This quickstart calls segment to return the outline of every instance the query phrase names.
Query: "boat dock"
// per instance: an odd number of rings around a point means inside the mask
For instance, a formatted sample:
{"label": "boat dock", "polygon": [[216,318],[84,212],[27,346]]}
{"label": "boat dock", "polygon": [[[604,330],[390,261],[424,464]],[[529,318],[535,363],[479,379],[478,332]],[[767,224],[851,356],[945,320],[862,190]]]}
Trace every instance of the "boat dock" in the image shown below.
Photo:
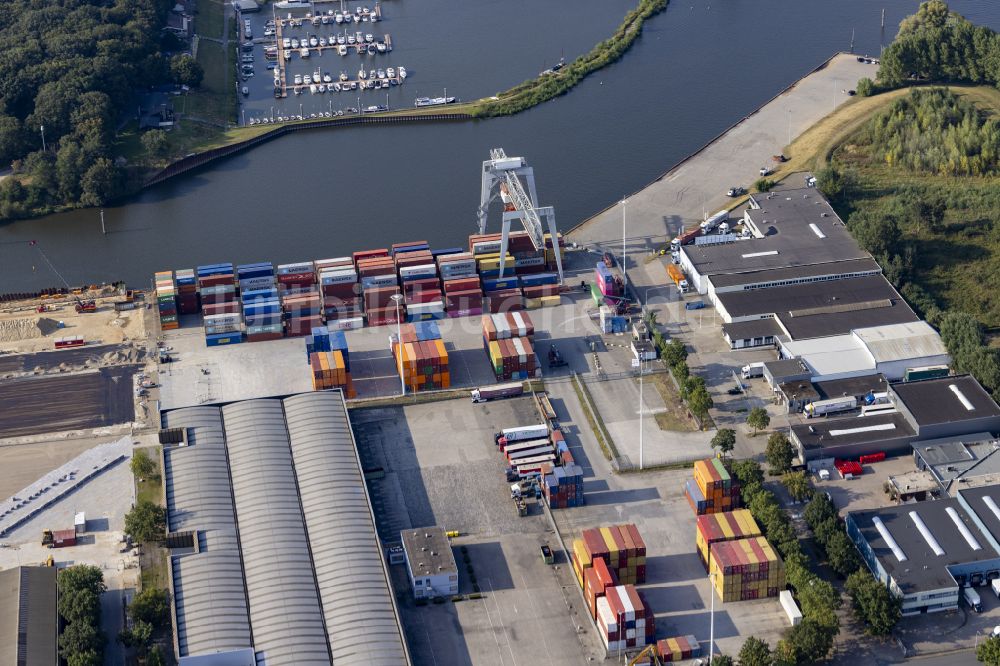
{"label": "boat dock", "polygon": [[[393,86],[393,82],[397,85],[401,85],[404,80],[397,75],[391,78],[387,77],[372,79],[349,78],[343,81],[338,76],[330,82],[323,82],[307,84],[301,84],[283,85],[281,97],[287,97],[289,93],[298,89],[300,94],[308,93],[313,94],[322,94],[326,92],[336,93],[347,92],[356,92],[378,90],[387,90]],[[378,82],[378,88],[374,85],[369,86],[370,83],[374,84],[374,80]],[[325,88],[321,93],[318,89],[319,85]],[[334,88],[335,84],[340,88]],[[312,92],[315,87],[316,91]]]}

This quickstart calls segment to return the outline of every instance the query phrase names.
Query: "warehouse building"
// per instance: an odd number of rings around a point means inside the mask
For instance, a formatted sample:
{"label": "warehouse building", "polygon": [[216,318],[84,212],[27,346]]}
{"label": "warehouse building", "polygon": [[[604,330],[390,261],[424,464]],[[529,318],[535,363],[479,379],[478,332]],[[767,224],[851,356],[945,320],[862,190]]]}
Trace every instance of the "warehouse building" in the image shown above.
{"label": "warehouse building", "polygon": [[1000,501],[1000,487],[993,486],[972,491],[960,491],[957,497],[849,513],[846,518],[846,530],[872,574],[902,600],[903,615],[910,615],[956,609],[959,603],[960,589],[963,585],[980,585],[1000,576],[1000,545],[996,542],[1000,532],[1000,512],[993,512],[994,498]]}
{"label": "warehouse building", "polygon": [[[885,392],[891,411],[860,416],[853,414],[836,418],[813,419],[806,423],[792,425],[789,437],[798,449],[799,457],[803,462],[823,458],[855,459],[862,455],[883,452],[891,455],[922,451],[938,467],[949,473],[948,467],[953,465],[942,459],[963,455],[960,451],[950,449],[939,458],[933,455],[945,448],[941,440],[968,437],[975,441],[993,438],[987,433],[1000,433],[1000,407],[971,375],[963,375],[917,381],[890,383]],[[932,447],[929,451],[919,444],[928,440]]]}
{"label": "warehouse building", "polygon": [[422,599],[441,597],[450,597],[458,593],[458,568],[445,530],[441,527],[434,526],[401,531],[401,537],[408,577],[415,598]]}
{"label": "warehouse building", "polygon": [[990,433],[982,432],[963,436],[921,441],[913,444],[913,457],[916,468],[931,474],[945,494],[954,494],[960,489],[1000,484],[1000,440]]}
{"label": "warehouse building", "polygon": [[335,391],[172,410],[163,415],[164,427],[183,429],[183,445],[164,449],[169,541],[180,545],[172,552],[170,581],[176,620],[175,650],[181,664],[217,663],[242,664],[247,655],[264,664],[410,664],[409,658],[358,457],[342,393]]}
{"label": "warehouse building", "polygon": [[57,571],[54,567],[22,566],[0,571],[0,664],[15,666],[54,666],[59,663],[57,649],[58,627],[57,602]]}
{"label": "warehouse building", "polygon": [[[746,238],[734,242],[683,246],[680,251],[680,263],[693,289],[715,302],[717,293],[716,282],[723,291],[735,291],[744,287],[754,288],[834,280],[847,276],[873,275],[880,272],[868,253],[862,250],[829,204],[815,188],[801,188],[752,195],[742,221]],[[768,271],[779,271],[770,276],[762,274]]]}

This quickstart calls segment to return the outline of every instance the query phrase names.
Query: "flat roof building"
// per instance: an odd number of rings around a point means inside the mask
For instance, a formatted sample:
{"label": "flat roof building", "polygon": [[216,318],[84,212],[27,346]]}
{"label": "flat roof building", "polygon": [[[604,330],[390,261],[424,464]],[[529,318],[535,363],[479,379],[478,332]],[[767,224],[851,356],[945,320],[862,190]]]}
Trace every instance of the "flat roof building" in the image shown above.
{"label": "flat roof building", "polygon": [[403,530],[401,536],[408,576],[415,598],[449,597],[458,593],[458,568],[445,530],[441,527],[434,526]]}
{"label": "flat roof building", "polygon": [[872,574],[902,600],[902,611],[906,615],[955,609],[958,605],[960,588],[964,584],[980,585],[990,579],[1000,577],[1000,551],[996,545],[1000,520],[990,512],[981,497],[993,495],[1000,500],[1000,488],[993,486],[968,497],[963,490],[958,497],[848,513],[845,528]]}
{"label": "flat roof building", "polygon": [[890,386],[890,397],[902,412],[906,413],[918,429],[922,439],[952,437],[979,432],[1000,432],[1000,407],[971,374],[910,382],[897,383]]}
{"label": "flat roof building", "polygon": [[830,265],[831,271],[816,269],[788,273],[776,280],[803,280],[813,277],[827,279],[840,273],[865,273],[875,270],[870,264],[837,266],[837,262],[871,259],[870,255],[860,248],[830,205],[815,188],[801,188],[751,195],[749,208],[744,212],[743,225],[751,237],[731,243],[682,246],[680,254],[681,265],[694,289],[715,299],[712,276],[754,273],[769,270],[797,270],[802,267]]}
{"label": "flat roof building", "polygon": [[21,566],[0,571],[0,664],[15,666],[56,666],[59,662],[57,646],[58,632],[57,593],[57,569],[53,567]]}
{"label": "flat roof building", "polygon": [[1000,440],[991,433],[984,432],[955,437],[920,441],[913,444],[913,458],[917,469],[924,470],[933,475],[944,493],[955,494],[959,489],[1000,484]]}

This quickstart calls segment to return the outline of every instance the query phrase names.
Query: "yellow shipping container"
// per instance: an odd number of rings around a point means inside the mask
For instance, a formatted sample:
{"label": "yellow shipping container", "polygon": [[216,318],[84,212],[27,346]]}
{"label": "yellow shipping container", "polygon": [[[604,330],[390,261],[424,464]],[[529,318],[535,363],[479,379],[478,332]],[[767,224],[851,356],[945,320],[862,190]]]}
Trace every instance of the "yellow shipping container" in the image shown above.
{"label": "yellow shipping container", "polygon": [[583,568],[589,568],[592,564],[590,555],[582,539],[577,538],[573,542],[573,551],[576,555],[578,560]]}
{"label": "yellow shipping container", "polygon": [[561,305],[561,295],[552,295],[548,296],[544,296],[539,299],[541,303],[541,307],[553,307]]}

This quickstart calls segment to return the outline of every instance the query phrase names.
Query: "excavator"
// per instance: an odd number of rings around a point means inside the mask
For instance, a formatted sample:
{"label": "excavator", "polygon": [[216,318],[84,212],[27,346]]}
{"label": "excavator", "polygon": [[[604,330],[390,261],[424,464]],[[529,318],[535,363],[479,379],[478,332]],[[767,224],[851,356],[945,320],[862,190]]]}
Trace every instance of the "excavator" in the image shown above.
{"label": "excavator", "polygon": [[655,643],[651,643],[628,662],[628,666],[663,666],[664,662],[660,659],[657,648]]}

